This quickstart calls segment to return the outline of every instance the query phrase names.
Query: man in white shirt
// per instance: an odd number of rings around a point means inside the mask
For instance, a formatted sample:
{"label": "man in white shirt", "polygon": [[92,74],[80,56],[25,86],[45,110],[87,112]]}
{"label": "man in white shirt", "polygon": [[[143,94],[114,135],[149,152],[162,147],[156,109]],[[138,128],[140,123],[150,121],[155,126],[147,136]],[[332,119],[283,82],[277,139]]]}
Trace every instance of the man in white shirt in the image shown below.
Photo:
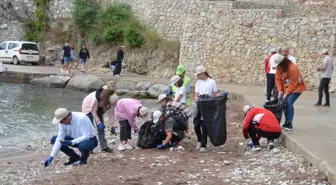
{"label": "man in white shirt", "polygon": [[289,49],[290,48],[286,47],[282,49],[282,55],[289,59],[290,60],[295,64],[296,64],[296,58],[290,55],[289,54]]}
{"label": "man in white shirt", "polygon": [[[69,161],[63,164],[66,165],[70,165],[80,161],[79,165],[86,165],[90,153],[98,144],[94,128],[90,120],[84,113],[78,112],[71,112],[64,108],[60,108],[55,111],[55,116],[52,122],[54,124],[59,124],[59,131],[57,136],[52,137],[51,142],[53,148],[50,157],[46,158],[44,162],[44,166],[49,166],[54,158],[55,158],[59,150],[60,150],[69,156]],[[68,147],[70,146],[78,148],[81,153],[81,157],[72,149]]]}

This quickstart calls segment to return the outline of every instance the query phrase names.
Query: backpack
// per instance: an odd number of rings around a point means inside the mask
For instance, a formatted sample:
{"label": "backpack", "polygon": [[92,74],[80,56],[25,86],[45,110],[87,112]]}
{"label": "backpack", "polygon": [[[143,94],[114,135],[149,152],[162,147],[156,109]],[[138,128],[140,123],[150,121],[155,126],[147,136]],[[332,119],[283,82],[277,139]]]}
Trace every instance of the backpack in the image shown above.
{"label": "backpack", "polygon": [[174,127],[176,127],[176,129],[184,131],[188,129],[189,124],[188,120],[183,119],[181,116],[174,115],[170,115],[170,117],[171,117],[175,120],[176,124]]}

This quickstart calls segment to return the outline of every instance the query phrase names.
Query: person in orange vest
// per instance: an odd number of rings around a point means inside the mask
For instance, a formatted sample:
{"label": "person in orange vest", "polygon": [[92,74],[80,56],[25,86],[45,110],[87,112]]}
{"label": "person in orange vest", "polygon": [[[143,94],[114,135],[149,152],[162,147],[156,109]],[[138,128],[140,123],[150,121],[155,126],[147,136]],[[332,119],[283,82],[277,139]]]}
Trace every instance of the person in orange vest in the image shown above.
{"label": "person in orange vest", "polygon": [[252,142],[251,144],[252,150],[253,151],[257,151],[262,150],[260,146],[259,141],[261,137],[267,138],[268,142],[268,146],[270,150],[274,148],[274,139],[276,139],[280,137],[282,131],[279,123],[277,119],[274,114],[270,111],[264,108],[262,108],[254,107],[250,105],[246,105],[243,109],[245,116],[243,128],[243,135],[245,139],[247,139],[251,138]]}

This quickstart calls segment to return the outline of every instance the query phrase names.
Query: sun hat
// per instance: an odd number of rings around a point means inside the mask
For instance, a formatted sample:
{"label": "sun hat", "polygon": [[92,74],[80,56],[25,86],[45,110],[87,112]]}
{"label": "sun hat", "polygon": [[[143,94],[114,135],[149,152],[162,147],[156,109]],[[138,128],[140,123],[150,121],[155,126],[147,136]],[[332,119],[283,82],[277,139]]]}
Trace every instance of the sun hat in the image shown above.
{"label": "sun hat", "polygon": [[162,115],[162,112],[160,111],[154,111],[153,116],[153,123],[157,123]]}
{"label": "sun hat", "polygon": [[168,96],[165,94],[160,94],[162,95],[159,95],[157,104],[158,103],[159,103]]}
{"label": "sun hat", "polygon": [[198,66],[196,69],[196,74],[194,75],[197,75],[203,73],[207,71],[205,67],[203,66]]}
{"label": "sun hat", "polygon": [[274,54],[273,56],[273,60],[276,65],[280,64],[283,60],[284,58],[284,56],[279,54]]}
{"label": "sun hat", "polygon": [[109,101],[110,105],[113,105],[117,103],[118,99],[118,95],[116,95],[115,93],[109,97]]}
{"label": "sun hat", "polygon": [[185,71],[185,70],[184,66],[180,65],[179,65],[176,70],[176,75],[182,75]]}
{"label": "sun hat", "polygon": [[329,53],[327,49],[324,49],[322,52],[322,54],[328,54]]}
{"label": "sun hat", "polygon": [[244,113],[246,113],[252,108],[254,107],[251,105],[245,105],[243,109]]}
{"label": "sun hat", "polygon": [[170,86],[172,86],[178,82],[181,78],[179,75],[176,75],[172,77],[170,81]]}
{"label": "sun hat", "polygon": [[58,108],[55,112],[54,114],[55,116],[52,121],[53,124],[57,124],[61,122],[60,121],[64,119],[65,117],[69,115],[70,111],[69,111],[65,108]]}
{"label": "sun hat", "polygon": [[149,109],[146,107],[141,107],[139,110],[139,114],[141,117],[145,117],[148,116],[149,112]]}

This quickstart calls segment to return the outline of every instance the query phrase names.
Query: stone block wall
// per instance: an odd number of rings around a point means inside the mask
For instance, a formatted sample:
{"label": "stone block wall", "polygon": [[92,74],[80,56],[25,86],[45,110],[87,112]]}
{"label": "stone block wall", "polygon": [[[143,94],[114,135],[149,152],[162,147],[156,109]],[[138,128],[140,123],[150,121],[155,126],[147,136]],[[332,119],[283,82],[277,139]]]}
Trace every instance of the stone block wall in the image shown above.
{"label": "stone block wall", "polygon": [[67,19],[71,17],[71,12],[73,4],[73,1],[71,0],[50,0],[49,3],[49,19],[52,20],[63,19]]}

